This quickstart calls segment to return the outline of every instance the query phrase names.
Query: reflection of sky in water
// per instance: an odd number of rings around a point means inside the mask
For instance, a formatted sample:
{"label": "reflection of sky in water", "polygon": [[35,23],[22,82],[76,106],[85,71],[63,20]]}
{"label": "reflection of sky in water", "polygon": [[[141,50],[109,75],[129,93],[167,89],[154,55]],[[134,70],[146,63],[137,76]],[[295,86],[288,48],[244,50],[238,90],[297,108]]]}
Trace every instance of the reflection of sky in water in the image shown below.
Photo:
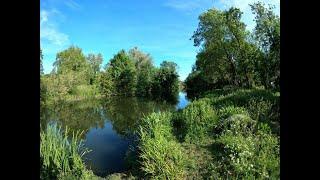
{"label": "reflection of sky in water", "polygon": [[107,120],[103,128],[91,128],[87,134],[86,139],[85,146],[94,151],[87,154],[86,159],[88,166],[91,166],[92,170],[98,175],[104,175],[110,173],[116,172],[120,172],[124,170],[124,160],[123,158],[129,145],[129,141],[119,136],[112,128],[112,124]]}

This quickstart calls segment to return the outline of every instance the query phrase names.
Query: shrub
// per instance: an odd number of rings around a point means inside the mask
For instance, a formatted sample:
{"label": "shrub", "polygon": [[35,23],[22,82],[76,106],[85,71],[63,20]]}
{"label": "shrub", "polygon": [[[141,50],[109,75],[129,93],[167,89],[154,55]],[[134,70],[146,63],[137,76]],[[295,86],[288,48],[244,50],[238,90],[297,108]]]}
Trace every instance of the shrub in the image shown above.
{"label": "shrub", "polygon": [[154,179],[182,179],[185,175],[185,155],[183,154],[182,147],[177,143],[173,137],[172,132],[171,121],[172,113],[159,113],[153,113],[146,117],[142,119],[142,121],[139,132],[139,143],[138,147],[139,151],[139,156],[141,168],[145,176]]}
{"label": "shrub", "polygon": [[252,133],[253,132],[256,125],[256,121],[252,120],[249,116],[241,114],[235,114],[224,120],[220,123],[218,127],[221,129],[222,133],[229,132],[230,132],[237,135],[238,134],[247,135]]}
{"label": "shrub", "polygon": [[90,151],[86,150],[88,149],[83,148],[83,144],[80,138],[81,134],[80,132],[76,132],[72,134],[72,137],[69,141],[68,137],[68,133],[67,128],[63,133],[60,127],[59,129],[56,124],[48,125],[46,131],[40,133],[40,152],[41,178],[46,179],[56,179],[59,177],[69,176],[71,174],[78,179],[84,179],[87,175],[89,173],[86,169],[81,157]]}
{"label": "shrub", "polygon": [[207,104],[208,99],[198,100],[194,101],[185,108],[182,112],[182,117],[185,123],[185,127],[187,132],[185,138],[185,140],[189,142],[192,141],[200,140],[210,132],[216,124],[218,120],[218,118],[215,112],[208,103]]}
{"label": "shrub", "polygon": [[245,108],[241,107],[227,106],[228,107],[223,107],[219,109],[218,109],[217,113],[220,120],[223,120],[233,115],[238,114],[242,114],[248,116],[249,116],[249,114]]}
{"label": "shrub", "polygon": [[143,139],[140,145],[140,149],[141,151],[140,155],[141,161],[141,168],[147,177],[151,177],[153,179],[182,179],[185,174],[185,155],[183,154],[182,147],[176,142],[172,140],[168,140],[163,137],[159,137],[155,139],[153,138],[149,138]]}
{"label": "shrub", "polygon": [[76,86],[72,91],[72,95],[79,96],[77,97],[91,98],[96,97],[94,96],[98,95],[98,88],[94,85],[78,85],[80,86]]}
{"label": "shrub", "polygon": [[[140,124],[140,134],[138,135],[144,135],[149,137],[150,138],[156,138],[164,136],[165,138],[169,139],[173,139],[171,122],[172,114],[173,113],[165,112],[160,112],[158,113],[152,113],[149,115],[143,118]],[[142,138],[144,137],[139,137]]]}
{"label": "shrub", "polygon": [[251,134],[247,136],[240,134],[236,134],[229,132],[224,133],[217,141],[217,142],[222,144],[224,149],[224,171],[228,172],[230,176],[239,178],[244,179],[278,179],[280,174],[279,173],[279,143],[277,137],[276,137],[270,133],[258,130],[257,134]]}

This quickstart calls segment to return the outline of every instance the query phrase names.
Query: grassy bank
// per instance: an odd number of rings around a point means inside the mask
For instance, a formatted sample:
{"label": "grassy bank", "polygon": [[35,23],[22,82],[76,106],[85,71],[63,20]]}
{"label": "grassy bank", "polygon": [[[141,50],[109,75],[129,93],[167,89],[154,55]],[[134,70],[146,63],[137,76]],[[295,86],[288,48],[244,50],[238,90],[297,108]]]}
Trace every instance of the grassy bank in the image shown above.
{"label": "grassy bank", "polygon": [[238,89],[225,91],[218,90],[209,92],[194,100],[184,109],[173,112],[165,112],[153,113],[141,119],[137,132],[137,146],[130,151],[127,158],[130,168],[129,172],[113,174],[103,178],[95,176],[91,171],[86,168],[81,158],[88,151],[84,149],[78,133],[69,133],[60,129],[56,126],[48,126],[45,132],[41,132],[41,175],[43,179],[53,178],[58,179],[280,179],[279,131],[280,123],[279,93],[260,89]]}
{"label": "grassy bank", "polygon": [[[82,140],[80,138],[81,133],[77,132],[69,134],[67,129],[64,131],[55,124],[51,125],[48,125],[46,130],[40,133],[40,178],[43,179],[97,179],[90,170],[86,169],[85,165],[81,157],[90,151],[86,150],[83,146]],[[72,137],[70,139],[68,135]]]}
{"label": "grassy bank", "polygon": [[279,134],[279,93],[264,90],[254,89],[240,89],[232,91],[214,91],[209,93],[194,101],[181,111],[170,113],[154,113],[144,118],[140,127],[139,135],[138,158],[141,176],[156,179],[258,179],[279,179],[280,175]]}

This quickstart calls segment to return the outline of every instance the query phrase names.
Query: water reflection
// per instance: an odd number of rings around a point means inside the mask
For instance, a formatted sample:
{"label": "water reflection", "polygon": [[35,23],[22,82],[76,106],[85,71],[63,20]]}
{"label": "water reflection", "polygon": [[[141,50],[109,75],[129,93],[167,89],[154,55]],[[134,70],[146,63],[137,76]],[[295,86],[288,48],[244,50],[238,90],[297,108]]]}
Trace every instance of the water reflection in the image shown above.
{"label": "water reflection", "polygon": [[127,150],[132,141],[130,135],[136,128],[139,123],[139,120],[145,115],[155,112],[168,110],[170,111],[175,110],[178,108],[183,108],[188,102],[183,93],[179,93],[179,104],[174,104],[152,101],[145,99],[133,97],[128,98],[118,97],[114,97],[102,100],[79,101],[68,103],[61,103],[41,109],[41,128],[45,127],[47,123],[52,121],[56,122],[64,127],[67,126],[72,130],[83,130],[84,132],[82,137],[85,141],[85,146],[93,151],[86,156],[86,164],[98,175],[104,176],[104,175],[116,172],[121,172],[125,170],[124,162],[124,158]]}

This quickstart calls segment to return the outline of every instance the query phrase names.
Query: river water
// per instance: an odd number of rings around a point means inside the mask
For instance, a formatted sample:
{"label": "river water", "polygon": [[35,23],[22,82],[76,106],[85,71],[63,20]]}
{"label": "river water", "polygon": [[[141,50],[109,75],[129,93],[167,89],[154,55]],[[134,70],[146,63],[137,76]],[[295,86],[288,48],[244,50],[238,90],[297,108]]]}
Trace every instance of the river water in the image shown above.
{"label": "river water", "polygon": [[78,101],[70,103],[61,103],[47,108],[41,112],[41,126],[44,127],[48,123],[55,122],[59,124],[63,127],[67,126],[70,130],[80,130],[84,131],[82,138],[83,138],[86,147],[93,150],[84,157],[87,167],[93,170],[96,175],[103,176],[113,173],[122,172],[126,170],[125,161],[126,154],[128,149],[133,142],[132,133],[142,117],[151,113],[155,112],[180,109],[185,107],[188,103],[185,93],[180,92],[177,103],[175,104],[163,102],[158,102],[146,99],[133,97],[118,97],[108,98],[108,100],[94,100]]}

